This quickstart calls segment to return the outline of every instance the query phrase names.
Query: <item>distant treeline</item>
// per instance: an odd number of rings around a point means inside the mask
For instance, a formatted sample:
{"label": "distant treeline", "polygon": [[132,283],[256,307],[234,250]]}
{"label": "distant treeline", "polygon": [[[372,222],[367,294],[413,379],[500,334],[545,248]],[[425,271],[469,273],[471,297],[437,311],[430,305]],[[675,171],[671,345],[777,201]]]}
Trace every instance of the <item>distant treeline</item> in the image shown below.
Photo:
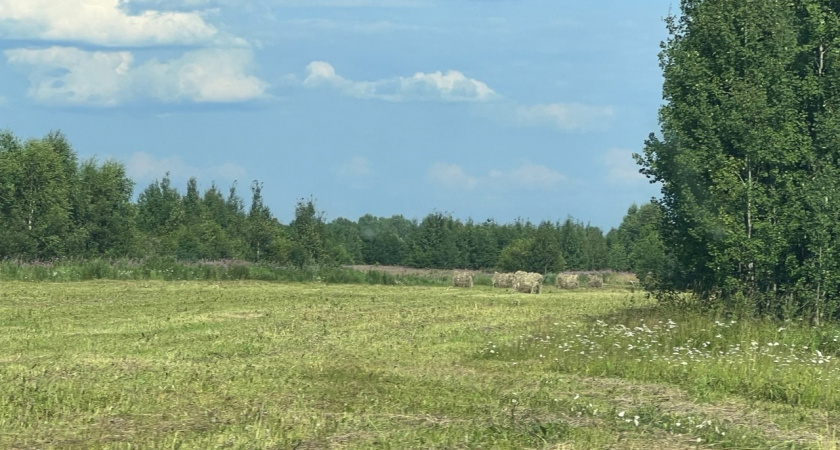
{"label": "distant treeline", "polygon": [[21,140],[9,131],[0,133],[0,258],[27,261],[66,259],[166,257],[186,261],[236,259],[294,267],[358,264],[402,265],[423,268],[451,268],[525,270],[544,273],[571,270],[656,271],[663,263],[665,251],[656,228],[660,210],[655,205],[631,206],[620,227],[605,233],[599,228],[568,218],[562,221],[535,224],[522,219],[511,223],[462,221],[437,211],[418,221],[397,215],[388,218],[365,215],[355,221],[343,218],[327,221],[311,199],[298,201],[294,219],[288,224],[281,224],[264,203],[261,182],[252,182],[248,208],[234,183],[224,192],[214,184],[200,193],[196,178],[190,178],[183,192],[173,186],[168,176],[145,187],[133,203],[134,182],[128,178],[124,165],[115,161],[80,160],[63,134],[54,131],[40,139]]}

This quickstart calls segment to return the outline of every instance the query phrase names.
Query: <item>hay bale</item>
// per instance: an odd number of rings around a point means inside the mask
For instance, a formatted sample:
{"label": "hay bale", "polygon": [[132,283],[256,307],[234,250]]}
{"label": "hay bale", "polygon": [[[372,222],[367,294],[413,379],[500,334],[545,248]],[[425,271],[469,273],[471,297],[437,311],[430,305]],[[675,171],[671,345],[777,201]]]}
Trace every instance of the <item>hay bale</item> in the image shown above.
{"label": "hay bale", "polygon": [[543,277],[541,274],[535,273],[530,273],[519,271],[514,274],[514,283],[513,287],[515,291],[522,293],[537,294],[541,293],[541,288]]}
{"label": "hay bale", "polygon": [[558,274],[556,280],[556,287],[563,289],[573,289],[579,287],[579,280],[577,274]]}
{"label": "hay bale", "polygon": [[589,275],[589,280],[588,281],[589,287],[594,288],[601,288],[603,285],[603,276],[599,274],[595,274],[593,275]]}
{"label": "hay bale", "polygon": [[493,288],[509,288],[513,287],[514,281],[514,274],[510,273],[504,273],[494,272],[493,279]]}
{"label": "hay bale", "polygon": [[473,279],[473,275],[467,272],[455,272],[453,276],[453,286],[456,287],[472,288],[474,284]]}

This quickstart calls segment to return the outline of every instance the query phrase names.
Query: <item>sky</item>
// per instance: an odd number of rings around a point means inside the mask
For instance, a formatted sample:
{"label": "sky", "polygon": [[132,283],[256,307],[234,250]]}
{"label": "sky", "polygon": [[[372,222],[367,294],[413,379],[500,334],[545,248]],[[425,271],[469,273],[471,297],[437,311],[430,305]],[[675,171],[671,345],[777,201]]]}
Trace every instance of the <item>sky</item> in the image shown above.
{"label": "sky", "polygon": [[639,173],[631,155],[642,150],[647,134],[658,131],[657,114],[662,101],[662,78],[658,63],[659,45],[667,36],[663,20],[679,2],[659,0],[0,0],[0,126],[21,138],[38,138],[53,130],[62,130],[81,158],[114,159],[124,163],[138,193],[168,172],[181,193],[192,175],[204,190],[214,183],[226,190],[234,181],[247,205],[253,180],[263,183],[264,201],[283,224],[291,221],[298,200],[311,198],[328,219],[400,215],[419,219],[432,212],[451,213],[455,218],[508,223],[518,218],[533,221],[575,219],[607,229],[618,225],[631,203],[645,203],[660,191]]}

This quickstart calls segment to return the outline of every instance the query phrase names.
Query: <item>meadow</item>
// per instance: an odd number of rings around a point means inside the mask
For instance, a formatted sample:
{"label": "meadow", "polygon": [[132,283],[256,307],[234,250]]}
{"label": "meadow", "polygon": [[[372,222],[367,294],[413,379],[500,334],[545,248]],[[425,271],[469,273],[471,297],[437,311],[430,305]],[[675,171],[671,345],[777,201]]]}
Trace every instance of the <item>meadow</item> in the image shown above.
{"label": "meadow", "polygon": [[832,325],[813,327],[797,322],[749,320],[656,308],[640,293],[623,286],[563,291],[547,288],[542,295],[518,294],[481,285],[471,289],[429,286],[221,281],[100,280],[44,283],[5,281],[0,287],[0,448],[277,448],[627,448],[837,448],[836,424],[840,407],[840,329]]}

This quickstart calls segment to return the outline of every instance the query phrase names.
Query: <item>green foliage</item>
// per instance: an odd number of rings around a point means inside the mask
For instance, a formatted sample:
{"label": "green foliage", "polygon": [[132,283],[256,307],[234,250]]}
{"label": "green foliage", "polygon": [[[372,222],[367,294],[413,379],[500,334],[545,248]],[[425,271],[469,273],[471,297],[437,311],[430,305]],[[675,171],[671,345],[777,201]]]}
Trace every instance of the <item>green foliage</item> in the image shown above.
{"label": "green foliage", "polygon": [[421,222],[411,242],[411,252],[410,261],[414,267],[458,268],[466,266],[466,261],[462,248],[464,243],[457,239],[458,233],[463,226],[460,222],[455,220],[449,215],[441,213],[428,214]]}
{"label": "green foliage", "polygon": [[329,223],[326,227],[329,238],[328,248],[332,249],[332,253],[331,258],[338,264],[364,264],[364,242],[362,238],[360,228],[358,224],[347,219],[343,218],[338,218]]}
{"label": "green foliage", "polygon": [[293,260],[297,266],[330,263],[327,250],[328,234],[325,222],[322,213],[318,212],[312,199],[306,201],[302,199],[297,202],[295,210],[295,218],[290,225],[295,254]]}
{"label": "green foliage", "polygon": [[527,268],[528,271],[540,273],[557,272],[565,269],[565,261],[562,255],[559,239],[555,229],[550,222],[542,222],[538,227],[531,242],[526,256]]}
{"label": "green foliage", "polygon": [[458,220],[447,213],[432,213],[419,222],[397,215],[389,217],[362,216],[356,222],[342,217],[327,223],[313,200],[300,200],[295,208],[295,219],[285,227],[274,217],[262,196],[263,184],[255,180],[251,186],[251,200],[247,210],[234,181],[225,196],[214,183],[202,192],[197,178],[190,178],[181,192],[168,174],[144,187],[132,204],[134,183],[127,178],[125,167],[116,161],[77,161],[76,153],[62,134],[54,131],[43,138],[22,142],[9,131],[0,132],[0,257],[39,262],[56,258],[79,259],[161,258],[174,261],[240,260],[289,267],[297,273],[311,266],[336,266],[354,264],[400,265],[427,268],[490,270],[498,266],[541,272],[564,270],[601,270],[607,268],[607,242],[600,229],[569,219],[561,226],[546,221],[537,226],[520,218],[511,224],[499,224],[490,219],[480,222]]}
{"label": "green foliage", "polygon": [[99,166],[94,160],[87,160],[79,166],[77,193],[77,203],[74,214],[77,228],[76,234],[83,237],[81,255],[89,257],[101,256],[114,257],[121,257],[136,254],[135,208],[131,203],[134,183],[127,177],[124,165],[110,159]]}
{"label": "green foliage", "polygon": [[652,273],[658,278],[663,277],[671,257],[666,250],[661,238],[659,230],[662,220],[662,214],[659,205],[651,202],[640,207],[634,204],[628,210],[619,228],[613,230],[607,235],[608,256],[611,268],[620,271],[630,271],[643,278]]}
{"label": "green foliage", "polygon": [[667,19],[670,36],[661,53],[665,104],[660,111],[661,136],[651,135],[639,160],[649,178],[662,183],[662,241],[677,261],[660,281],[659,293],[688,289],[701,296],[727,301],[741,295],[751,303],[758,314],[782,314],[783,305],[793,304],[798,311],[815,321],[837,315],[840,299],[840,256],[837,252],[840,229],[840,173],[836,152],[840,145],[840,82],[837,47],[840,40],[839,6],[822,0],[793,2],[711,1],[683,1],[681,16]]}
{"label": "green foliage", "polygon": [[534,245],[534,239],[521,238],[514,241],[507,245],[500,253],[497,264],[500,269],[506,272],[512,272],[522,270],[527,270],[529,266],[529,251]]}

